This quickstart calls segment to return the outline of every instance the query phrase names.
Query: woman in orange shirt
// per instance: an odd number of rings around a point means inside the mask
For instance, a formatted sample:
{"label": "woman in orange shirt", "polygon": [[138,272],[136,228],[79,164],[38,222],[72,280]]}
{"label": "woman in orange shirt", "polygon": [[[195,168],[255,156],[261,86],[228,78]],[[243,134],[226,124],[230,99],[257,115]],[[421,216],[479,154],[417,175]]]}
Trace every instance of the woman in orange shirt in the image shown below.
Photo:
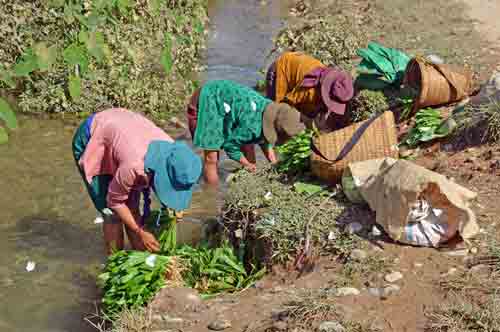
{"label": "woman in orange shirt", "polygon": [[277,102],[285,102],[296,108],[305,115],[314,119],[319,128],[323,130],[333,130],[341,128],[349,124],[350,120],[346,112],[346,104],[352,99],[354,92],[352,77],[338,68],[328,67],[316,59],[300,52],[285,52],[272,64],[267,73],[266,80],[266,93],[268,98]]}

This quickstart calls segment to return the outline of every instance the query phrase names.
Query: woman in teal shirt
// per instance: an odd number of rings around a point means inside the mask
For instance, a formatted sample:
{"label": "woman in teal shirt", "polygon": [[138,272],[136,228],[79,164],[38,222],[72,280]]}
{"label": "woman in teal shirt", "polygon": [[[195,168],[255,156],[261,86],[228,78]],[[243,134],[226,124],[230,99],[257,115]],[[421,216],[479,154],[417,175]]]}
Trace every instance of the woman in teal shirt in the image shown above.
{"label": "woman in teal shirt", "polygon": [[247,169],[251,171],[256,171],[254,145],[259,144],[262,148],[264,155],[272,164],[277,161],[272,147],[301,132],[305,128],[302,122],[300,113],[289,105],[275,103],[261,95],[253,89],[228,80],[215,80],[205,83],[201,89],[194,94],[188,107],[189,128],[193,139],[193,145],[204,150],[204,175],[209,184],[218,184],[217,164],[220,150],[224,150],[230,159],[237,161]]}

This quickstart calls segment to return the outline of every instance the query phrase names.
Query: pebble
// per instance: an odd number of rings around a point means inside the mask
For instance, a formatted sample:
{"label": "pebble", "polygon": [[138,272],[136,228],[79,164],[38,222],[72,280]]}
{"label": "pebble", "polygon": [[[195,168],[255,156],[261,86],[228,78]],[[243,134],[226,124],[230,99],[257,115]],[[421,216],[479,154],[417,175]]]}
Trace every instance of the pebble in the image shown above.
{"label": "pebble", "polygon": [[355,249],[351,251],[350,257],[354,260],[361,261],[367,258],[367,253],[363,250],[359,249]]}
{"label": "pebble", "polygon": [[349,234],[354,234],[360,232],[363,228],[363,227],[360,223],[356,222],[352,222],[347,225],[346,229]]}
{"label": "pebble", "polygon": [[400,289],[401,288],[397,285],[389,285],[383,289],[383,296],[386,297],[399,293]]}
{"label": "pebble", "polygon": [[417,263],[414,263],[414,267],[416,268],[420,268],[424,266],[423,265],[422,263],[415,262]]}
{"label": "pebble", "polygon": [[272,325],[274,331],[286,331],[288,328],[288,324],[286,322],[282,321],[277,321],[273,323],[273,327]]}
{"label": "pebble", "polygon": [[373,225],[372,227],[371,234],[373,237],[378,237],[382,235],[382,231],[379,229],[377,225]]}
{"label": "pebble", "polygon": [[271,316],[272,320],[277,321],[281,320],[285,320],[287,316],[288,312],[286,309],[272,309],[271,312]]}
{"label": "pebble", "polygon": [[222,319],[219,319],[214,321],[208,325],[208,329],[214,331],[222,331],[232,327],[232,325],[230,321]]}
{"label": "pebble", "polygon": [[478,252],[478,248],[474,247],[470,249],[470,253],[473,254],[477,254]]}
{"label": "pebble", "polygon": [[350,296],[352,295],[356,296],[360,294],[360,292],[358,289],[350,287],[343,287],[345,288],[340,288],[336,289],[334,294],[338,297],[346,296]]}
{"label": "pebble", "polygon": [[403,277],[402,273],[398,272],[393,272],[385,276],[385,281],[392,283],[397,281],[403,278]]}
{"label": "pebble", "polygon": [[445,273],[441,274],[441,277],[446,277],[451,276],[457,272],[458,271],[457,268],[453,268],[455,267],[451,268]]}
{"label": "pebble", "polygon": [[319,325],[318,330],[320,332],[345,332],[346,330],[339,322],[333,321],[326,321],[324,322],[323,322]]}

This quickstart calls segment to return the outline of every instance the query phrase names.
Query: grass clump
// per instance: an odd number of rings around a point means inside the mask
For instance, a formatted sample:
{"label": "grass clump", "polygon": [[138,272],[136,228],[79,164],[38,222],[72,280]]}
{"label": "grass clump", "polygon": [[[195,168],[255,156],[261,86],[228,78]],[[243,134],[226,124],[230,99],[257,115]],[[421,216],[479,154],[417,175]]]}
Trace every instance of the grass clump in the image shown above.
{"label": "grass clump", "polygon": [[452,304],[447,304],[443,305],[436,311],[427,314],[428,322],[425,332],[463,332],[467,331],[488,332],[493,332],[500,331],[500,315],[497,314],[500,312],[500,296],[496,294],[491,296],[484,303],[475,303],[469,299],[459,296],[454,297]]}
{"label": "grass clump", "polygon": [[387,99],[383,92],[379,91],[367,90],[361,90],[359,94],[352,99],[349,106],[350,115],[353,122],[357,122],[369,119],[371,117],[381,113],[389,109],[389,104]]}
{"label": "grass clump", "polygon": [[278,35],[275,40],[275,48],[274,52],[280,53],[287,50],[292,51],[302,51],[316,58],[321,61],[326,65],[333,65],[338,66],[346,70],[353,68],[353,60],[356,56],[356,50],[361,47],[364,47],[367,41],[365,32],[362,27],[356,24],[354,19],[341,15],[328,15],[314,12],[305,16],[303,24],[296,24],[285,27]]}
{"label": "grass clump", "polygon": [[[294,188],[293,183],[287,183],[285,177],[272,169],[262,169],[255,173],[240,172],[231,183],[225,196],[225,203],[223,216],[224,224],[231,230],[241,232],[240,241],[244,243],[249,238],[260,239],[268,244],[271,263],[286,263],[294,259],[308,243],[317,248],[324,249],[337,254],[350,250],[355,240],[350,236],[341,232],[335,222],[344,212],[349,204],[345,201],[331,198],[332,192],[327,190],[311,195],[306,192],[297,192]],[[340,239],[346,240],[329,240],[329,238]]]}
{"label": "grass clump", "polygon": [[458,125],[457,136],[460,137],[475,136],[470,139],[479,143],[498,143],[500,140],[500,103],[496,101],[492,100],[488,103],[477,105],[467,105],[462,112],[455,116]]}

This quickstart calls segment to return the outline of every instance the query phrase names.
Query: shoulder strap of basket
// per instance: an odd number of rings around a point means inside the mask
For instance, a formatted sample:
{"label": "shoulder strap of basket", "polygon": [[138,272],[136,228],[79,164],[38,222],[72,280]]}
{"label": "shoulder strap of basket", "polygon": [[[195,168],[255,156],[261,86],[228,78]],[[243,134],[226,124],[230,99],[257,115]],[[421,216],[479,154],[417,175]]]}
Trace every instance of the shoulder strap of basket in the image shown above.
{"label": "shoulder strap of basket", "polygon": [[312,150],[318,155],[324,159],[335,163],[341,160],[350,152],[360,139],[364,133],[374,121],[380,117],[383,113],[383,112],[379,114],[362,123],[362,124],[353,134],[349,140],[344,146],[336,158],[333,160],[326,157],[324,155],[317,147],[314,143],[314,140],[312,140],[311,145]]}

